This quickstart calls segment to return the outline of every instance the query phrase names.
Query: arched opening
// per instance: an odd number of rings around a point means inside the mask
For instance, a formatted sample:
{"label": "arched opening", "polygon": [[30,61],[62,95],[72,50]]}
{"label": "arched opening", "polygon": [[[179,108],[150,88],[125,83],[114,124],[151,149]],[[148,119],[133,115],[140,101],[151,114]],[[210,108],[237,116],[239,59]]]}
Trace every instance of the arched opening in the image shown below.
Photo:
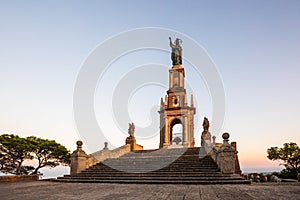
{"label": "arched opening", "polygon": [[182,145],[183,139],[183,126],[180,120],[179,119],[175,119],[171,124],[170,142],[171,144],[176,145]]}

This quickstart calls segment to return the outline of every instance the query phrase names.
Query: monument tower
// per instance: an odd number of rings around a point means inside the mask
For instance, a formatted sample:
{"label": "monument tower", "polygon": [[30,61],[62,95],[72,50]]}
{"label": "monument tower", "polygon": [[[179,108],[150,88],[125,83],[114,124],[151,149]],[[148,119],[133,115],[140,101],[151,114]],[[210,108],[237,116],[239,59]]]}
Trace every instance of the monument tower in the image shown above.
{"label": "monument tower", "polygon": [[191,101],[189,106],[187,98],[186,90],[184,86],[185,80],[184,81],[185,75],[184,69],[182,65],[182,51],[181,40],[177,38],[174,44],[169,37],[170,42],[170,46],[172,49],[171,60],[172,58],[172,67],[169,71],[169,88],[165,97],[165,100],[161,99],[159,114],[160,114],[160,143],[159,147],[162,148],[171,145],[174,141],[175,138],[172,138],[172,131],[173,127],[177,124],[182,124],[182,147],[194,147],[194,116],[196,112],[193,101],[193,97],[191,94]]}

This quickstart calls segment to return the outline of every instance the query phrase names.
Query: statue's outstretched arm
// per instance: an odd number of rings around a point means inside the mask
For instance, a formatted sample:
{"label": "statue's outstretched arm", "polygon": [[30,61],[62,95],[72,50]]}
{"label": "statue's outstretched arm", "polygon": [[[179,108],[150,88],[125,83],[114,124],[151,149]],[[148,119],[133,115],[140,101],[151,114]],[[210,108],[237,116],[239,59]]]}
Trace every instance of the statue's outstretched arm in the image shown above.
{"label": "statue's outstretched arm", "polygon": [[171,38],[172,37],[169,37],[170,45],[171,48],[173,48],[173,44]]}

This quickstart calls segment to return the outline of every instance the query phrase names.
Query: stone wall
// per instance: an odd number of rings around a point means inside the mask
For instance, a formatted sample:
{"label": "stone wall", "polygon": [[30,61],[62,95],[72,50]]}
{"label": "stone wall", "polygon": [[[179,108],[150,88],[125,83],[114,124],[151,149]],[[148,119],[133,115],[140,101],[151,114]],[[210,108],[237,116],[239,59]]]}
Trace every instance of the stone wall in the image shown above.
{"label": "stone wall", "polygon": [[133,147],[134,151],[139,150],[143,150],[143,146],[138,144],[134,144],[134,149]]}
{"label": "stone wall", "polygon": [[235,156],[235,173],[238,174],[242,175],[242,173],[240,167],[238,156],[237,146],[236,142],[231,142],[231,146],[235,149],[234,158]]}
{"label": "stone wall", "polygon": [[10,182],[25,181],[38,181],[39,179],[39,175],[13,175],[9,176],[0,176],[0,182]]}
{"label": "stone wall", "polygon": [[[74,176],[84,170],[100,162],[110,158],[117,158],[131,151],[131,145],[129,144],[122,146],[113,150],[109,150],[107,147],[102,150],[89,155],[86,154],[82,149],[82,144],[84,144],[80,141],[77,141],[77,148],[71,155],[71,173],[70,171],[71,176]],[[134,145],[137,145],[133,148],[142,149],[143,149],[143,147],[137,144]]]}
{"label": "stone wall", "polygon": [[131,150],[131,146],[128,144],[125,145],[120,147],[113,150],[105,149],[102,150],[89,155],[89,156],[87,159],[87,167],[89,167],[95,164],[110,158],[117,158],[124,155],[125,154],[130,152]]}

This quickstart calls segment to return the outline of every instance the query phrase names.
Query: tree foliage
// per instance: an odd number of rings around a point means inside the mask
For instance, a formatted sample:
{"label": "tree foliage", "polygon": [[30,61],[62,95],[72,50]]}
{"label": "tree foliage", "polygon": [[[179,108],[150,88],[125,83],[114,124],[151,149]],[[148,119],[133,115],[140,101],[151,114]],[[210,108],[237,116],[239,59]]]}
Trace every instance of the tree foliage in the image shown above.
{"label": "tree foliage", "polygon": [[6,173],[21,174],[26,174],[31,167],[27,166],[23,166],[22,163],[27,159],[33,159],[32,154],[31,156],[32,147],[25,138],[20,138],[20,137],[16,135],[11,135],[5,134],[0,136],[0,149],[1,153],[0,164],[0,169],[1,171]]}
{"label": "tree foliage", "polygon": [[271,160],[280,160],[284,162],[282,164],[286,167],[285,172],[298,173],[300,172],[300,150],[299,146],[295,143],[291,142],[292,143],[284,143],[282,148],[274,147],[270,147],[267,151],[268,155],[267,157]]}
{"label": "tree foliage", "polygon": [[[43,139],[32,136],[26,138],[22,138],[16,135],[2,134],[4,135],[0,135],[0,171],[6,173],[10,173],[19,175],[22,174],[34,174],[38,173],[38,170],[46,166],[50,167],[54,167],[61,164],[68,165],[70,161],[70,153],[65,147],[58,143],[53,140]],[[26,160],[31,160],[35,158],[38,162],[38,165],[36,167],[30,166],[24,166],[23,163]]]}
{"label": "tree foliage", "polygon": [[53,140],[43,139],[32,136],[31,136],[26,139],[31,143],[31,144],[34,148],[32,150],[32,154],[38,161],[38,165],[33,172],[33,174],[36,174],[40,168],[47,167],[45,166],[51,167],[55,167],[61,164],[64,165],[68,165],[70,162],[70,154],[68,150],[65,147],[58,143]]}

